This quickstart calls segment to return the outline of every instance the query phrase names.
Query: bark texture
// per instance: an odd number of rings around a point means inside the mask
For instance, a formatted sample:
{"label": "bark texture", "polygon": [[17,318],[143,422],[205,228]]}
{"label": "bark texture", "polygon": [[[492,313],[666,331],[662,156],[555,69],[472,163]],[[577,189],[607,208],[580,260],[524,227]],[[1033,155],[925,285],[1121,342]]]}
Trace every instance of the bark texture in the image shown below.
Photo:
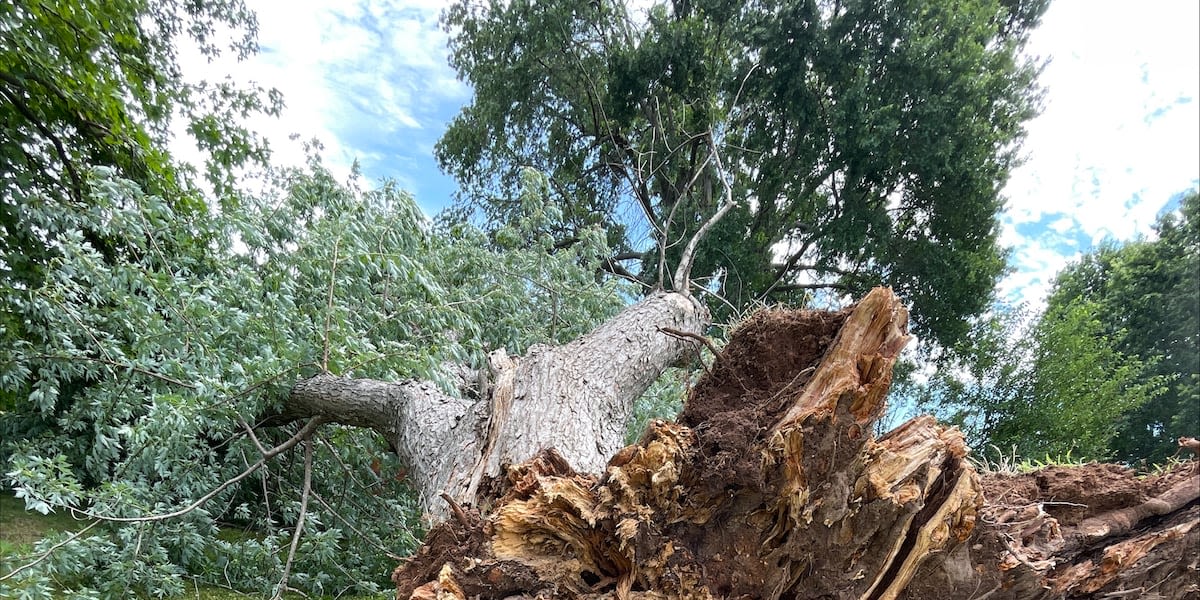
{"label": "bark texture", "polygon": [[890,290],[876,289],[853,308],[838,313],[764,311],[737,329],[712,369],[693,389],[678,423],[653,422],[639,443],[616,451],[603,467],[579,469],[552,447],[504,470],[500,485],[489,487],[491,510],[466,509],[432,530],[422,548],[393,574],[399,598],[851,598],[869,600],[904,598],[1100,598],[1137,597],[1186,598],[1197,593],[1197,478],[1190,471],[1164,475],[1158,486],[1102,503],[1092,496],[1063,501],[1054,476],[1003,495],[994,477],[981,477],[966,459],[962,434],[921,416],[877,439],[871,435],[873,422],[882,414],[894,360],[906,340],[907,312]]}
{"label": "bark texture", "polygon": [[580,469],[600,471],[610,455],[624,444],[624,426],[631,414],[633,402],[666,368],[694,349],[696,342],[663,333],[663,328],[700,336],[710,321],[705,309],[688,297],[677,293],[657,293],[635,303],[582,338],[562,346],[534,346],[525,357],[509,358],[502,350],[492,353],[488,390],[479,390],[479,400],[446,394],[430,382],[414,381],[395,383],[321,375],[296,383],[284,408],[289,419],[320,415],[338,423],[373,428],[385,437],[409,467],[409,477],[431,517],[446,517],[449,505],[441,498],[444,493],[460,504],[476,504],[481,483],[500,474],[501,465],[526,461],[543,448],[553,447]]}

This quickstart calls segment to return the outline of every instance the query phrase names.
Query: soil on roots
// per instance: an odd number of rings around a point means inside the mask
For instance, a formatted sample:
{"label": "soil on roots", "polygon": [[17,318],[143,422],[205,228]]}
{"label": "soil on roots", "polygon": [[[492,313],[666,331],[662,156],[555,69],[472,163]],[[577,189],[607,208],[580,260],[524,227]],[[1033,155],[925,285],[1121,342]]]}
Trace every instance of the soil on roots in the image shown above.
{"label": "soil on roots", "polygon": [[703,463],[703,472],[689,474],[694,481],[709,481],[731,489],[757,489],[763,480],[761,457],[747,449],[759,447],[765,436],[789,407],[795,396],[808,382],[853,307],[837,312],[776,310],[760,311],[738,327],[712,368],[692,389],[679,420],[681,424],[692,428],[697,437],[698,449],[708,460]]}

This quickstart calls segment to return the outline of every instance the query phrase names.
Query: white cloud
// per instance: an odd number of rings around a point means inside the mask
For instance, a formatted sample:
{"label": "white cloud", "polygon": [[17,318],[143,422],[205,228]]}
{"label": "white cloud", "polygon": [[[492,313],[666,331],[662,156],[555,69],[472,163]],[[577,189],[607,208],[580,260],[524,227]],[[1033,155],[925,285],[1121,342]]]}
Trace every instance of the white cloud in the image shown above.
{"label": "white cloud", "polygon": [[[295,165],[304,162],[302,143],[288,139],[295,134],[303,141],[317,137],[324,145],[323,157],[334,171],[344,175],[355,160],[390,161],[376,148],[407,132],[424,131],[423,136],[439,135],[446,103],[461,104],[469,95],[469,88],[458,81],[446,62],[446,36],[437,23],[445,3],[437,0],[359,0],[351,2],[330,2],[326,0],[251,0],[251,7],[258,13],[260,53],[240,63],[227,56],[211,63],[192,49],[182,48],[181,62],[189,79],[217,80],[229,74],[237,81],[281,90],[286,106],[279,119],[260,119],[250,125],[271,142],[276,164]],[[181,142],[175,152],[196,159],[198,153]],[[419,173],[389,173],[412,184]],[[421,139],[421,147],[432,147],[432,140]]]}
{"label": "white cloud", "polygon": [[[1044,113],[1030,123],[1025,149],[1027,163],[1016,171],[1005,190],[1009,202],[1003,239],[1017,248],[1013,261],[1019,272],[1001,286],[1009,291],[1054,276],[1045,269],[1061,268],[1063,260],[1044,260],[1055,245],[1017,233],[1018,226],[1039,223],[1060,213],[1069,215],[1093,244],[1107,238],[1126,240],[1148,232],[1157,214],[1172,196],[1194,185],[1200,172],[1200,5],[1194,0],[1181,0],[1133,5],[1116,1],[1060,0],[1052,4],[1041,27],[1031,38],[1031,53],[1051,59],[1040,80],[1047,89]],[[1048,225],[1062,235],[1074,231],[1061,218]]]}
{"label": "white cloud", "polygon": [[1073,217],[1068,216],[1057,219],[1047,226],[1060,234],[1064,234],[1078,227],[1077,221]]}

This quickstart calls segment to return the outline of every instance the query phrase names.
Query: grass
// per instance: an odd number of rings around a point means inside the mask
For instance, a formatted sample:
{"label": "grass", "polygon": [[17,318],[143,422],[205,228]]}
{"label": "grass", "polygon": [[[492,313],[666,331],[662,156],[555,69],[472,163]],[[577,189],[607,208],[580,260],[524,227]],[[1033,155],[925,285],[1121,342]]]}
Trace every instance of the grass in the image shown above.
{"label": "grass", "polygon": [[76,531],[86,526],[86,522],[76,520],[66,514],[60,512],[43,515],[39,513],[25,510],[24,500],[17,498],[10,493],[0,493],[0,556],[12,556],[29,553],[32,549],[34,542],[51,533],[63,531]]}
{"label": "grass", "polygon": [[1019,457],[1015,445],[1008,455],[995,445],[991,445],[992,454],[995,458],[990,458],[987,452],[972,455],[970,459],[981,472],[986,472],[1010,475],[1026,474],[1053,466],[1080,466],[1094,461],[1084,460],[1073,456],[1069,450],[1065,455],[1052,456],[1047,454],[1043,459]]}
{"label": "grass", "polygon": [[[32,511],[25,510],[24,500],[16,498],[10,491],[0,492],[0,561],[7,562],[10,558],[30,554],[36,541],[51,533],[77,531],[86,526],[86,522],[76,520],[62,512],[45,515]],[[250,594],[213,586],[191,586],[191,591],[171,600],[241,600],[266,598],[270,594],[258,593]],[[392,593],[372,595],[339,596],[339,600],[375,600],[394,597]],[[226,538],[238,538],[252,535],[241,531],[223,529],[220,535]],[[287,600],[301,599],[306,596],[288,593],[283,597]]]}

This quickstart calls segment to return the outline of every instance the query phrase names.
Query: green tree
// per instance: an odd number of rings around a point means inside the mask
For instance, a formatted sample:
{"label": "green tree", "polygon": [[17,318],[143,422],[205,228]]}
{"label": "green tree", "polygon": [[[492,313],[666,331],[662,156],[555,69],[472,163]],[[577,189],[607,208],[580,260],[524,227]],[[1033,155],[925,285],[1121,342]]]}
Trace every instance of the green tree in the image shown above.
{"label": "green tree", "polygon": [[1110,459],[1119,440],[1118,434],[1127,416],[1162,392],[1162,378],[1147,377],[1148,365],[1137,357],[1122,354],[1103,325],[1100,306],[1077,300],[1062,304],[1052,302],[1043,313],[1032,318],[1024,311],[1001,305],[984,318],[976,319],[964,341],[941,360],[935,373],[926,382],[905,384],[896,393],[903,399],[911,398],[964,429],[972,446],[986,454],[990,446],[1031,459],[1066,457],[1096,460]]}
{"label": "green tree", "polygon": [[1124,415],[1113,448],[1116,456],[1125,461],[1159,461],[1176,451],[1175,439],[1182,436],[1200,436],[1200,193],[1193,191],[1181,196],[1178,210],[1167,212],[1157,221],[1155,237],[1118,245],[1106,245],[1087,255],[1059,275],[1050,302],[1053,306],[1083,301],[1096,305],[1103,332],[1113,340],[1116,349],[1151,365],[1141,377],[1144,382],[1158,377],[1166,381],[1164,393]]}
{"label": "green tree", "polygon": [[942,421],[956,425],[964,431],[970,444],[979,451],[994,441],[998,428],[1004,427],[1028,392],[1028,383],[1033,374],[1032,363],[1036,346],[1032,331],[1031,315],[1024,309],[997,302],[991,311],[972,320],[969,330],[957,344],[937,358],[921,356],[911,362],[912,372],[906,377],[899,378],[892,388],[890,404],[907,410],[933,413]]}
{"label": "green tree", "polygon": [[[0,233],[0,244],[9,260],[0,266],[0,277],[34,285],[55,250],[54,239],[65,231],[54,212],[30,208],[41,204],[69,210],[87,203],[89,171],[103,166],[187,211],[204,210],[192,173],[173,162],[166,150],[173,121],[184,125],[206,155],[205,177],[227,201],[239,167],[266,160],[266,145],[239,123],[246,117],[257,113],[277,114],[282,102],[277,92],[237,87],[230,82],[187,82],[177,63],[179,44],[196,44],[207,58],[228,50],[241,57],[256,51],[254,14],[239,0],[141,2],[132,0],[29,1],[0,3]],[[119,241],[96,239],[96,231],[83,231],[110,260]]]}
{"label": "green tree", "polygon": [[1074,301],[1066,304],[1050,303],[1034,330],[1036,345],[1021,398],[1010,404],[1010,411],[996,423],[989,435],[990,443],[1001,448],[1016,447],[1022,455],[1031,457],[1072,455],[1079,458],[1097,460],[1111,458],[1119,427],[1125,416],[1161,392],[1158,379],[1142,379],[1145,366],[1137,357],[1121,354],[1100,320],[1100,306],[1088,302]]}
{"label": "green tree", "polygon": [[508,221],[519,170],[529,166],[546,173],[566,219],[550,235],[561,245],[571,244],[579,228],[606,223],[614,253],[606,269],[645,285],[679,289],[689,282],[674,271],[681,264],[695,272],[702,286],[741,308],[757,300],[804,302],[813,292],[859,293],[882,281],[910,298],[919,330],[948,345],[966,329],[962,317],[982,311],[1005,260],[997,243],[999,192],[1013,164],[1024,121],[1036,112],[1035,67],[1019,55],[1029,29],[1036,25],[1047,3],[982,0],[943,2],[735,2],[716,0],[658,3],[643,13],[622,2],[573,1],[549,3],[520,0],[506,3],[459,2],[446,12],[453,66],[475,89],[475,98],[453,121],[436,149],[441,164],[463,184],[463,195],[491,224]]}
{"label": "green tree", "polygon": [[965,427],[976,446],[996,445],[1005,450],[1014,445],[1025,457],[1071,453],[1079,457],[1158,462],[1175,452],[1177,437],[1200,435],[1200,244],[1200,193],[1193,191],[1179,196],[1177,207],[1158,218],[1153,237],[1122,244],[1106,243],[1066,268],[1055,279],[1044,313],[1023,327],[1024,318],[1003,307],[974,324],[964,342],[953,348],[943,367],[930,381],[902,386],[896,394],[917,399]]}

